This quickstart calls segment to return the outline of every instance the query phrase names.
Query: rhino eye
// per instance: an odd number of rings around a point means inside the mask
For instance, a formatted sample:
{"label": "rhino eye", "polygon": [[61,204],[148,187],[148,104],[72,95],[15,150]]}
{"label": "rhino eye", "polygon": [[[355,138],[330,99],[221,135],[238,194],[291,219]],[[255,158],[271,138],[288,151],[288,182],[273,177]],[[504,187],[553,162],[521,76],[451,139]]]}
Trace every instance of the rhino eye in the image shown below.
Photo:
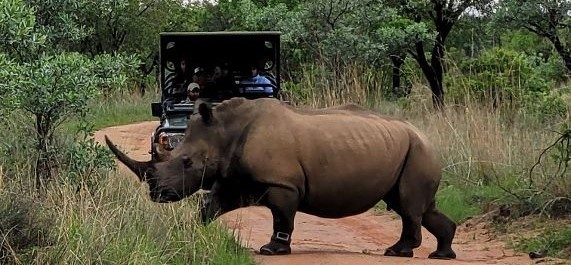
{"label": "rhino eye", "polygon": [[183,164],[185,168],[188,168],[192,166],[192,160],[189,158],[191,157],[185,156],[182,157]]}

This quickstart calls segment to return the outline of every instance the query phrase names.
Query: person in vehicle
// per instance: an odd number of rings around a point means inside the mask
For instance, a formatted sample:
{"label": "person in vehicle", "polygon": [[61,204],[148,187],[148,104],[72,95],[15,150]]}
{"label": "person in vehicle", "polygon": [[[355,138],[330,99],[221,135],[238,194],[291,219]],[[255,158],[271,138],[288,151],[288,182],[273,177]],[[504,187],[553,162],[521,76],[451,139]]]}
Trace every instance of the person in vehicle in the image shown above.
{"label": "person in vehicle", "polygon": [[198,110],[197,106],[198,106],[202,103],[210,104],[211,99],[215,96],[215,94],[212,87],[208,86],[208,81],[207,83],[208,78],[205,71],[203,67],[196,67],[193,72],[194,72],[193,78],[193,82],[189,84],[188,89],[188,101],[194,101],[195,108],[194,109],[195,114]]}
{"label": "person in vehicle", "polygon": [[187,88],[192,81],[191,78],[190,73],[187,69],[187,61],[183,58],[180,62],[174,73],[169,74],[166,78],[166,84],[168,84],[166,90],[166,101],[172,102],[176,102],[184,100],[186,95]]}
{"label": "person in vehicle", "polygon": [[[269,84],[271,85],[271,81],[269,79],[264,76],[259,74],[259,69],[257,65],[255,64],[251,64],[250,66],[251,76],[248,78],[239,82],[242,84]],[[253,87],[244,87],[243,89],[243,93],[249,93],[253,92],[258,93],[262,92],[268,94],[269,96],[273,95],[273,87],[271,86],[251,86]]]}
{"label": "person in vehicle", "polygon": [[193,72],[194,72],[193,76],[192,77],[192,83],[189,84],[187,88],[188,95],[188,99],[192,101],[196,100],[202,95],[200,94],[204,95],[206,87],[206,81],[207,79],[206,74],[203,68],[201,67],[196,67]]}
{"label": "person in vehicle", "polygon": [[227,63],[214,67],[214,71],[212,79],[213,90],[215,90],[219,100],[229,99],[229,98],[233,97],[236,91],[234,91],[234,80],[230,74],[229,67],[228,63]]}

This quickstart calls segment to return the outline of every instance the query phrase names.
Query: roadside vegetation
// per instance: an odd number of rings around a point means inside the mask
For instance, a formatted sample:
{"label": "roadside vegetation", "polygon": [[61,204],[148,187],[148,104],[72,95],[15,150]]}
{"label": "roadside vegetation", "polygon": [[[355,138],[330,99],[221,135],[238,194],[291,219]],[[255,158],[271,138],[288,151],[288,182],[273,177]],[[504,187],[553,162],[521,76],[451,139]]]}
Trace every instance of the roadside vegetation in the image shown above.
{"label": "roadside vegetation", "polygon": [[571,84],[570,1],[507,0],[411,1],[247,0],[185,4],[181,1],[133,1],[129,0],[71,1],[0,0],[0,178],[0,264],[21,264],[135,263],[142,264],[252,264],[247,251],[238,246],[231,235],[216,225],[204,227],[195,224],[196,202],[192,200],[170,205],[153,204],[146,199],[145,189],[128,178],[115,176],[113,161],[107,150],[93,142],[92,133],[100,128],[151,119],[149,102],[159,99],[157,86],[158,34],[162,31],[282,30],[282,65],[283,95],[297,105],[320,107],[354,101],[381,113],[407,118],[427,134],[439,152],[445,170],[437,201],[439,208],[459,223],[482,216],[498,234],[507,234],[513,247],[523,251],[549,250],[548,255],[569,257],[571,208]]}

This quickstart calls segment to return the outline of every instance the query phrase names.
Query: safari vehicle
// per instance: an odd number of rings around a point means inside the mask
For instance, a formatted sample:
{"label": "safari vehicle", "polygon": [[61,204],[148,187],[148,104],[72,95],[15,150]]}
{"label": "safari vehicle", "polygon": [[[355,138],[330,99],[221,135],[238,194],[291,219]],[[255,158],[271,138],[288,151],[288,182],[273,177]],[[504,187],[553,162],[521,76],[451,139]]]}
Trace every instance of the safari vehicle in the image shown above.
{"label": "safari vehicle", "polygon": [[[280,99],[280,32],[267,31],[245,32],[164,32],[160,34],[160,50],[159,56],[161,101],[151,103],[152,116],[160,118],[160,123],[151,137],[151,146],[150,153],[154,161],[157,154],[157,144],[167,150],[173,150],[184,137],[188,118],[194,111],[196,99],[190,98],[188,92],[190,82],[198,83],[198,75],[204,78],[200,90],[200,96],[202,100],[206,99],[214,108],[224,100],[233,97],[244,97],[250,99],[264,97]],[[242,82],[251,77],[253,64],[258,70],[258,74],[267,78],[271,83],[256,84]],[[267,87],[273,88],[269,93]]]}

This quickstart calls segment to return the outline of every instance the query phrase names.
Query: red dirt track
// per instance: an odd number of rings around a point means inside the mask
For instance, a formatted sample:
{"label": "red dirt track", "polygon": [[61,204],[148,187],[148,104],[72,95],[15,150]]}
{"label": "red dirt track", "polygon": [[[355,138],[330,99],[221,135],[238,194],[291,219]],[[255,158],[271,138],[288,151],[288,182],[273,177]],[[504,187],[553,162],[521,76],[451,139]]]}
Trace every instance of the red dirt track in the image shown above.
{"label": "red dirt track", "polygon": [[[331,265],[406,264],[553,264],[566,264],[548,259],[532,260],[524,253],[517,253],[506,248],[504,243],[494,239],[485,228],[485,223],[464,224],[459,226],[453,244],[458,259],[448,261],[427,259],[428,254],[436,248],[436,239],[423,228],[423,241],[420,247],[415,250],[413,258],[383,257],[384,249],[395,243],[399,238],[401,230],[400,218],[392,212],[375,213],[369,212],[352,217],[337,219],[324,219],[301,213],[296,214],[295,229],[292,236],[292,254],[280,256],[264,256],[259,254],[259,248],[270,240],[272,225],[271,212],[263,207],[248,207],[225,214],[220,219],[239,240],[243,246],[250,249],[257,264],[288,265],[300,264]],[[150,135],[157,125],[156,121],[106,128],[96,133],[96,140],[104,145],[103,136],[107,135],[124,151],[135,159],[144,160],[151,159],[148,153]],[[121,164],[121,169],[126,170]]]}

